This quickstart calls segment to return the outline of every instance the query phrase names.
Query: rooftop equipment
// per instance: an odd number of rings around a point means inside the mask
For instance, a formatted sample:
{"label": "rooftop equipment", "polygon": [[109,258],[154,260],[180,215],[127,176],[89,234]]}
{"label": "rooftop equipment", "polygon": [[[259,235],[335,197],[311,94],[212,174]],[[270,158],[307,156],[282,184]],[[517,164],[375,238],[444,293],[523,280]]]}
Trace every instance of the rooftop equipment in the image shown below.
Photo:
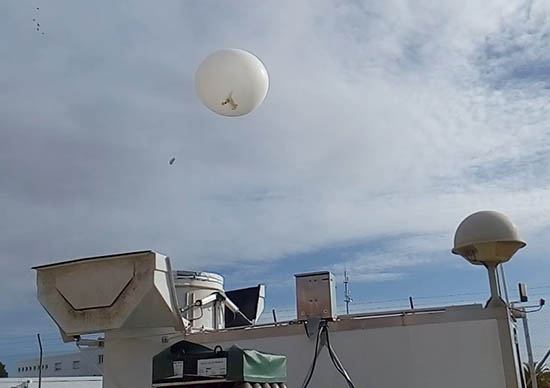
{"label": "rooftop equipment", "polygon": [[499,306],[505,303],[503,302],[500,295],[496,272],[496,269],[499,264],[509,261],[518,250],[526,246],[526,243],[520,239],[517,228],[507,216],[501,213],[494,211],[481,211],[472,214],[463,220],[458,227],[455,234],[453,253],[462,256],[471,263],[477,265],[484,265],[488,270],[491,287],[491,299],[488,301],[487,306]]}
{"label": "rooftop equipment", "polygon": [[315,343],[313,360],[302,385],[303,388],[308,387],[312,379],[319,355],[325,346],[336,369],[342,376],[350,388],[355,388],[350,376],[336,354],[330,342],[328,321],[336,320],[337,316],[335,284],[335,276],[330,272],[326,271],[322,272],[308,273],[295,275],[296,281],[297,305],[297,319],[303,322],[305,330],[307,336],[311,338],[315,335]]}
{"label": "rooftop equipment", "polygon": [[225,320],[225,327],[227,328],[243,326],[247,326],[258,321],[264,310],[265,302],[265,285],[259,284],[258,286],[228,291],[226,293],[227,298],[234,303],[243,314],[234,314],[226,305]]}
{"label": "rooftop equipment", "polygon": [[247,387],[247,384],[262,384],[261,387],[283,387],[286,380],[286,356],[271,354],[233,346],[224,351],[219,345],[213,349],[187,341],[180,341],[156,355],[153,359],[153,387],[207,387],[226,388]]}
{"label": "rooftop equipment", "polygon": [[300,274],[295,275],[296,281],[297,307],[297,320],[304,321],[312,318],[335,319],[337,315],[336,303],[335,278],[332,273],[326,271],[320,272]]}
{"label": "rooftop equipment", "polygon": [[174,278],[176,293],[179,305],[182,309],[183,315],[190,322],[193,329],[208,329],[212,330],[224,328],[225,301],[221,298],[216,297],[219,294],[224,294],[224,279],[221,275],[205,272],[181,271],[174,271]]}
{"label": "rooftop equipment", "polygon": [[148,328],[169,327],[182,332],[186,327],[180,313],[172,276],[169,257],[152,251],[142,251],[87,258],[34,267],[37,273],[38,300],[60,328],[63,338],[67,341],[84,334],[98,333],[110,330],[126,328]]}

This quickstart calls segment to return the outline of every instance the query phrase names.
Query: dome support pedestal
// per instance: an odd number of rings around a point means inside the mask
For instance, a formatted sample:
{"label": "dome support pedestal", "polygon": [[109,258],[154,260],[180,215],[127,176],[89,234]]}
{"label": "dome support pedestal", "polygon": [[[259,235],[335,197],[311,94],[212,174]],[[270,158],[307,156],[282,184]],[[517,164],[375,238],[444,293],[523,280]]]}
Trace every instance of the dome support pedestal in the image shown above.
{"label": "dome support pedestal", "polygon": [[507,305],[501,297],[499,287],[497,276],[497,264],[493,263],[488,263],[484,265],[487,268],[489,279],[491,295],[490,299],[487,302],[485,306],[486,308],[495,307],[502,307]]}

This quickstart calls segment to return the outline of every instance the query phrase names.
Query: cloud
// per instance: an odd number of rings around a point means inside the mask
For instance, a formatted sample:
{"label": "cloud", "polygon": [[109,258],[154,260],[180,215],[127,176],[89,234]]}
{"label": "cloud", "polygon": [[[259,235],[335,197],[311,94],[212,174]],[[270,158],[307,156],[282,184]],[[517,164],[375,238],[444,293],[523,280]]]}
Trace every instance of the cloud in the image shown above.
{"label": "cloud", "polygon": [[[87,5],[60,1],[41,8],[47,38],[36,37],[28,26],[30,12],[23,1],[0,4],[0,31],[3,35],[0,84],[0,194],[3,214],[0,223],[0,291],[18,289],[30,295],[31,264],[82,256],[138,249],[155,249],[170,255],[179,269],[231,265],[259,265],[296,255],[369,240],[383,241],[401,236],[428,236],[411,247],[408,237],[396,248],[340,259],[360,265],[363,280],[398,278],[408,270],[426,263],[421,257],[429,243],[430,253],[449,250],[454,228],[465,215],[485,207],[507,212],[533,237],[548,226],[550,207],[547,203],[548,93],[544,79],[548,9],[538,1],[530,7],[528,22],[516,27],[519,17],[525,17],[523,2],[445,2],[434,7],[427,2],[346,2],[329,0],[280,3],[243,2],[212,6],[206,3],[167,2],[162,8],[140,2],[130,7],[105,1]],[[213,49],[230,46],[242,47],[257,53],[268,66],[272,86],[265,104],[250,116],[230,120],[215,116],[201,106],[193,92],[193,75],[197,64]],[[170,157],[177,156],[177,164],[168,166]],[[11,306],[10,297],[0,301]]]}
{"label": "cloud", "polygon": [[402,279],[410,269],[422,265],[426,265],[448,260],[441,247],[449,243],[447,235],[427,234],[421,235],[411,235],[395,236],[382,240],[383,244],[373,244],[365,246],[362,250],[357,250],[341,258],[341,262],[332,266],[331,271],[339,274],[347,270],[353,277],[353,282],[369,282],[392,281]]}

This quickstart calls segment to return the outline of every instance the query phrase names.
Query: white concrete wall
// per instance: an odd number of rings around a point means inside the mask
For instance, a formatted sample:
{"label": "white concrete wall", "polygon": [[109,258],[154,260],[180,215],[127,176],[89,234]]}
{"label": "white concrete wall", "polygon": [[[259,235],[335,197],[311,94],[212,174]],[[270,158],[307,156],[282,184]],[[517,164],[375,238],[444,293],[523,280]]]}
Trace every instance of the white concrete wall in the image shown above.
{"label": "white concrete wall", "polygon": [[[358,388],[374,387],[379,388],[519,388],[508,319],[505,311],[475,308],[470,310],[448,311],[435,314],[409,314],[344,320],[330,324],[332,344]],[[226,349],[234,344],[263,351],[286,355],[288,359],[288,374],[287,385],[292,388],[300,387],[313,358],[314,338],[307,338],[302,324],[291,324],[277,327],[242,329],[213,333],[184,336],[175,334],[169,335],[170,345],[184,339],[213,346],[220,344]],[[107,333],[105,345],[105,376],[104,388],[151,388],[152,357],[169,345],[162,342],[162,335],[148,330],[132,332]],[[345,383],[330,362],[325,349],[321,355],[310,387],[321,388],[344,387]],[[73,388],[84,388],[80,383],[74,382]]]}
{"label": "white concrete wall", "polygon": [[[331,333],[331,343],[355,383],[356,387],[394,388],[398,387],[417,388],[494,388],[517,387],[517,382],[505,379],[505,365],[508,361],[504,360],[499,333],[498,323],[495,319],[474,321],[455,322],[381,328],[363,330],[341,331]],[[224,348],[234,344],[244,348],[251,348],[263,351],[286,355],[288,363],[288,387],[300,387],[312,360],[315,340],[303,334],[293,336],[244,339],[221,344]],[[321,354],[310,387],[329,388],[346,386],[343,379],[332,365],[325,348]],[[514,368],[509,363],[506,368]]]}

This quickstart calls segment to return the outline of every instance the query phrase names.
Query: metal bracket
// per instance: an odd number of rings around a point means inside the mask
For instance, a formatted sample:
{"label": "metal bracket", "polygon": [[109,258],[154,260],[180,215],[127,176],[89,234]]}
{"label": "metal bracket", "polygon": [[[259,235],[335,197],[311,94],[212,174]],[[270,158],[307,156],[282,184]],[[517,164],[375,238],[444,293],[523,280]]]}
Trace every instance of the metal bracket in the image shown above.
{"label": "metal bracket", "polygon": [[309,338],[311,338],[316,335],[320,325],[322,319],[318,317],[312,317],[305,321],[304,322],[304,326],[306,334]]}

